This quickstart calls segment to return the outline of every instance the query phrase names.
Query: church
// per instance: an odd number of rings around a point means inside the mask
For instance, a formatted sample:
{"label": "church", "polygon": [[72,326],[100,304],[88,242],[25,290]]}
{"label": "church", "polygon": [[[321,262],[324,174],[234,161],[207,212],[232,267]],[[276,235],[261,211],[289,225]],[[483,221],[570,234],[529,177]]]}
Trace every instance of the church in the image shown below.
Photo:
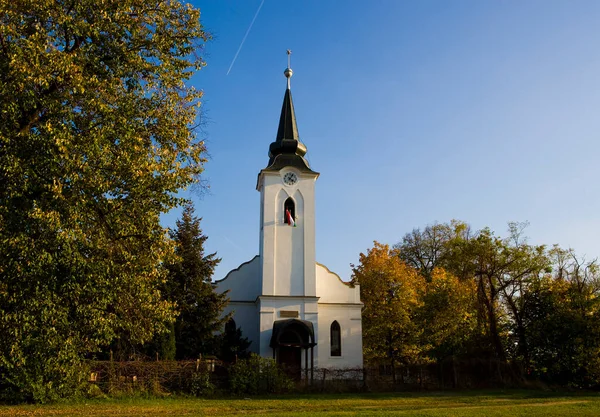
{"label": "church", "polygon": [[224,314],[232,313],[235,324],[251,342],[250,350],[264,357],[273,358],[284,367],[306,376],[315,368],[357,368],[363,366],[360,289],[358,285],[350,285],[315,259],[315,185],[320,173],[312,170],[304,156],[307,150],[299,137],[289,81],[293,73],[289,66],[284,72],[287,82],[276,138],[269,146],[269,162],[259,173],[256,188],[260,195],[260,233],[259,254],[228,273],[224,279],[215,282],[216,290],[221,293],[227,291],[230,301]]}

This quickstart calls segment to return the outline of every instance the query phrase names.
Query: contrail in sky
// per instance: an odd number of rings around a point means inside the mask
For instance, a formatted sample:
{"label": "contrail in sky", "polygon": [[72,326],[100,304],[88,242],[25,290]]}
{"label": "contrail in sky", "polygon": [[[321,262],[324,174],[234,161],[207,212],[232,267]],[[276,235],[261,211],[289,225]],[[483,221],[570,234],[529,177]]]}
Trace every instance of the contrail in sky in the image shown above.
{"label": "contrail in sky", "polygon": [[243,249],[238,245],[229,239],[227,236],[223,235],[223,238],[230,244],[237,249],[241,251],[243,251]]}
{"label": "contrail in sky", "polygon": [[265,0],[262,0],[246,32],[236,53],[231,63],[226,75],[228,75],[230,72],[240,52],[249,33],[263,5]]}

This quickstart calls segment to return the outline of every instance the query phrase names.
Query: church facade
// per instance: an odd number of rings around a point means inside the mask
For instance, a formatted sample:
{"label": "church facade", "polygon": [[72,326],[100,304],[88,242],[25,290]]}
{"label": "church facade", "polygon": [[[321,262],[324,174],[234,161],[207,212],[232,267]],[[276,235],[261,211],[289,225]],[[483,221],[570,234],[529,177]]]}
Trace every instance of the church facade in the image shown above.
{"label": "church facade", "polygon": [[236,325],[251,342],[250,350],[264,357],[273,358],[284,367],[302,372],[308,377],[308,372],[315,367],[336,368],[362,367],[362,336],[360,291],[358,285],[353,286],[343,281],[325,266],[315,261],[315,183],[320,174],[312,170],[304,156],[307,150],[299,137],[290,87],[292,70],[288,68],[285,72],[287,83],[276,139],[270,144],[268,166],[259,172],[256,189],[260,194],[260,235],[259,254],[230,272],[222,280],[214,282],[218,293],[227,291],[230,301],[225,313],[232,313]]}

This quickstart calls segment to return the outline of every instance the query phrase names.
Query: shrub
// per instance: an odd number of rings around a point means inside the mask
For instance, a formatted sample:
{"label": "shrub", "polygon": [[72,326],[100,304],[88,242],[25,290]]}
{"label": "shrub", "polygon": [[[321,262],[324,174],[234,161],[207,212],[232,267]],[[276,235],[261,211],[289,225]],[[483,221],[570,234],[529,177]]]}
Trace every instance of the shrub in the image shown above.
{"label": "shrub", "polygon": [[247,394],[251,395],[273,393],[282,393],[290,391],[294,386],[293,382],[276,363],[273,359],[264,358],[252,353],[248,359],[241,360],[231,366],[229,370],[229,388],[232,395],[242,395]]}
{"label": "shrub", "polygon": [[210,374],[205,371],[195,371],[191,376],[190,393],[195,396],[206,396],[214,394],[215,390],[215,386],[210,380]]}

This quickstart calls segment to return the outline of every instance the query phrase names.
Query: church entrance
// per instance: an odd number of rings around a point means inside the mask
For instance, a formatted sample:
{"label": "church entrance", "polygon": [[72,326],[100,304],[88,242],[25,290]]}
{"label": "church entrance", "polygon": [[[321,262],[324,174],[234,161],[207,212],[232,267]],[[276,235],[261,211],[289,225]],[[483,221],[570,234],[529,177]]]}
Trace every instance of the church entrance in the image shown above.
{"label": "church entrance", "polygon": [[301,380],[301,361],[302,353],[300,347],[285,346],[280,346],[278,350],[278,362],[289,376],[296,380]]}
{"label": "church entrance", "polygon": [[[273,350],[275,359],[290,376],[297,380],[302,379],[302,372],[304,369],[304,378],[308,382],[310,369],[310,379],[313,380],[314,368],[314,347],[316,344],[314,341],[314,331],[312,322],[296,319],[274,321],[270,346]],[[304,353],[304,364],[302,360],[302,353]],[[310,351],[310,362],[309,359],[309,349]]]}

